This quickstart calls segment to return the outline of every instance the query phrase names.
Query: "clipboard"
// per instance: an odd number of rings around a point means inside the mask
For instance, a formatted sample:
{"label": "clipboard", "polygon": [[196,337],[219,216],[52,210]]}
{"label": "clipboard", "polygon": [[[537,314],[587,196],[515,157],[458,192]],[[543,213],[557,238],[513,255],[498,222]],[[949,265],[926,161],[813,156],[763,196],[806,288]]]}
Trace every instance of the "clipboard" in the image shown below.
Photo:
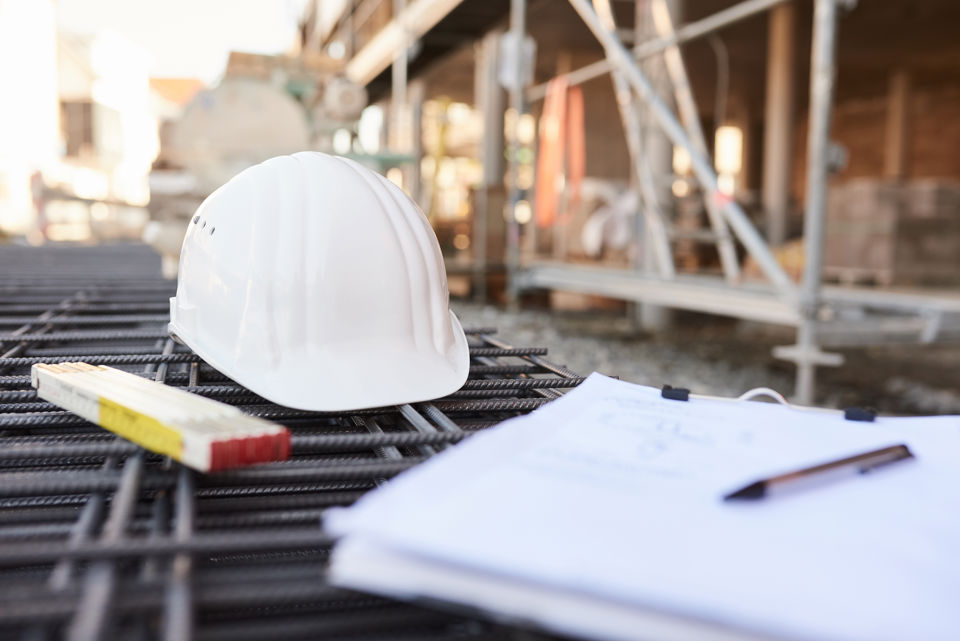
{"label": "clipboard", "polygon": [[[686,394],[686,401],[646,388],[595,375],[562,399],[475,437],[402,476],[347,509],[332,512],[324,525],[343,541],[334,548],[330,577],[343,585],[405,599],[439,601],[453,608],[478,608],[493,617],[564,634],[597,639],[780,639],[841,641],[960,638],[960,545],[960,522],[947,514],[960,514],[960,417],[852,420],[843,412]],[[863,480],[760,505],[732,505],[722,502],[722,490],[775,469],[900,441],[908,443],[922,461]],[[736,460],[715,462],[707,453],[719,451]],[[646,425],[631,432],[636,417],[649,418]],[[644,469],[624,469],[631,460]],[[674,451],[653,446],[676,444]]]}

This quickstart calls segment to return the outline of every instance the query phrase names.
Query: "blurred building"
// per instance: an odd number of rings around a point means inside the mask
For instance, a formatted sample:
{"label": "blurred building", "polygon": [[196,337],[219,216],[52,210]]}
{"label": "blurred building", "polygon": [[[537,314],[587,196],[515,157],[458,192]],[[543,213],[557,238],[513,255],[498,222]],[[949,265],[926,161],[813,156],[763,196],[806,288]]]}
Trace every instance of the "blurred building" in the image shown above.
{"label": "blurred building", "polygon": [[0,106],[0,127],[3,131],[2,180],[5,192],[0,194],[0,226],[10,233],[30,233],[34,239],[85,240],[91,237],[136,236],[146,217],[139,209],[149,201],[148,175],[159,148],[157,103],[148,79],[148,58],[141,48],[121,35],[108,31],[87,35],[57,32],[53,3],[46,0],[28,1],[15,0],[0,4],[0,30],[8,30],[1,39],[0,66],[9,95],[16,97]]}
{"label": "blurred building", "polygon": [[206,85],[201,79],[193,78],[163,77],[165,78],[150,78],[149,83],[151,88],[154,110],[159,122],[159,147],[158,154],[154,162],[154,168],[166,168],[171,161],[164,156],[165,148],[170,146],[170,134],[176,122],[182,115],[184,109]]}
{"label": "blurred building", "polygon": [[63,153],[60,171],[52,171],[51,182],[86,198],[120,201],[143,206],[150,200],[146,177],[159,148],[157,116],[150,85],[147,56],[138,46],[118,34],[106,31],[91,37],[60,33],[58,41],[58,87]]}
{"label": "blurred building", "polygon": [[56,23],[52,0],[11,0],[0,3],[0,83],[4,96],[0,111],[0,232],[22,232],[34,225],[34,206],[36,183],[31,188],[31,177],[36,171],[53,163],[60,155],[59,116],[57,85]]}
{"label": "blurred building", "polygon": [[346,133],[348,140],[354,135],[358,118],[366,103],[365,91],[355,84],[345,83],[340,75],[342,64],[321,53],[302,51],[296,42],[291,54],[267,55],[235,51],[230,52],[222,79],[214,87],[193,87],[188,91],[184,81],[154,80],[154,88],[166,96],[160,133],[161,146],[150,177],[151,199],[149,208],[151,220],[142,238],[164,254],[164,272],[174,276],[186,222],[206,196],[245,168],[275,156],[313,149],[331,151],[336,132]]}

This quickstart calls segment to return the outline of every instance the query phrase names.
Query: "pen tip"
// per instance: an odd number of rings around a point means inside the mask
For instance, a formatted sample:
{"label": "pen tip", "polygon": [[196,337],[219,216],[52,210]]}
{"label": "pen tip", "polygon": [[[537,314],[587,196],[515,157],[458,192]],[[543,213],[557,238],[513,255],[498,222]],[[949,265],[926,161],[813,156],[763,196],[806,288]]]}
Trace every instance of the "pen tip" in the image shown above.
{"label": "pen tip", "polygon": [[757,481],[731,493],[725,496],[723,500],[748,500],[759,499],[765,496],[766,490],[766,484],[762,481]]}

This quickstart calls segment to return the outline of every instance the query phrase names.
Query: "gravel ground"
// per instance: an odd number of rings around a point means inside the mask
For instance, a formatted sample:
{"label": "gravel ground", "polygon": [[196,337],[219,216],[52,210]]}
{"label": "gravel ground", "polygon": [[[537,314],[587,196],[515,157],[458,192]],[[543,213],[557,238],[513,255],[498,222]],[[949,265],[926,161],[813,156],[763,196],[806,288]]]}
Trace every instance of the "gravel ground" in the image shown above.
{"label": "gravel ground", "polygon": [[[659,387],[664,384],[690,388],[693,392],[733,397],[753,387],[767,386],[789,395],[794,389],[794,366],[770,356],[773,346],[793,343],[793,331],[693,314],[679,314],[673,329],[654,335],[637,332],[624,316],[607,313],[576,313],[526,309],[511,313],[502,309],[454,300],[452,306],[466,326],[498,327],[500,340],[519,346],[541,346],[549,348],[548,359],[584,374],[596,371],[637,383]],[[829,407],[869,406],[890,414],[960,414],[960,345],[900,346],[844,351],[848,363],[841,368],[819,368],[817,405]]]}

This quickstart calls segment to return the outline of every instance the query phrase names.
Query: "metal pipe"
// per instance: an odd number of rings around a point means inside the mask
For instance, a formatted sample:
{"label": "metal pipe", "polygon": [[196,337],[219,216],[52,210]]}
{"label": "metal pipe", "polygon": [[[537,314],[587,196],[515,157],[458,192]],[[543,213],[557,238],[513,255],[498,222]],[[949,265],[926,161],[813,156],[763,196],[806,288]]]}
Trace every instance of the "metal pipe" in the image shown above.
{"label": "metal pipe", "polygon": [[[664,61],[673,86],[675,99],[683,123],[693,142],[704,156],[708,156],[707,145],[683,59],[679,48],[675,43],[664,49]],[[740,276],[740,270],[735,248],[730,232],[715,200],[709,195],[704,199],[709,221],[716,237],[716,243],[723,272],[728,282],[736,282]],[[663,38],[670,38],[675,31],[669,7],[665,0],[652,0],[651,8],[654,26]]]}
{"label": "metal pipe", "polygon": [[517,132],[519,120],[524,108],[524,89],[522,85],[523,65],[522,44],[526,29],[526,0],[511,0],[510,15],[510,28],[515,48],[516,78],[509,92],[511,108],[514,112],[516,120],[512,137],[509,143],[510,155],[509,153],[510,171],[506,251],[507,299],[509,305],[514,306],[518,303],[518,289],[516,279],[516,273],[519,267],[519,259],[520,227],[515,215],[515,208],[520,199],[518,180],[519,167],[518,158],[520,146]]}
{"label": "metal pipe", "polygon": [[[71,641],[93,641],[102,638],[110,609],[116,582],[115,568],[112,562],[104,560],[91,565],[84,578],[83,591],[78,607],[67,629],[67,638]],[[126,460],[116,492],[113,497],[109,514],[103,528],[100,541],[103,545],[112,546],[122,542],[127,525],[130,521],[135,507],[140,487],[140,480],[143,469],[144,459],[142,454],[138,454]]]}
{"label": "metal pipe", "polygon": [[790,196],[793,124],[795,50],[794,41],[796,6],[785,4],[774,9],[769,14],[764,135],[762,200],[767,218],[767,238],[772,245],[781,245],[787,239],[787,220]]}
{"label": "metal pipe", "polygon": [[[571,370],[562,365],[555,364],[548,360],[532,354],[528,354],[524,358],[535,365],[551,373],[564,378],[576,378],[580,376]],[[508,350],[514,349],[511,345],[487,335],[479,336],[485,344],[491,345],[499,349]]]}
{"label": "metal pipe", "polygon": [[[95,493],[90,496],[81,513],[81,517],[77,521],[71,533],[68,545],[75,546],[89,540],[101,520],[106,498],[103,493]],[[65,590],[72,578],[74,570],[74,563],[65,559],[58,562],[51,574],[47,584],[55,591]],[[102,469],[109,471],[114,467],[116,462],[114,456],[108,456],[103,465]]]}
{"label": "metal pipe", "polygon": [[[673,144],[658,125],[655,117],[648,108],[643,107],[640,98],[636,97],[629,82],[624,80],[630,88],[632,100],[640,127],[642,156],[642,181],[640,185],[643,190],[645,200],[653,201],[663,214],[664,220],[674,227],[670,220],[676,212],[676,203],[672,196],[673,168]],[[668,308],[645,301],[630,305],[628,317],[635,328],[649,332],[658,332],[666,330],[672,322],[673,314]],[[636,229],[638,244],[636,248],[639,254],[633,264],[634,270],[646,277],[654,275],[656,247],[661,243],[645,227]],[[641,62],[641,67],[656,92],[664,101],[668,101],[673,89],[662,57],[658,56]],[[634,0],[634,44],[656,36],[651,14],[651,4],[649,0]],[[665,228],[663,232],[667,243],[673,243]],[[676,4],[680,0],[670,0]]]}
{"label": "metal pipe", "polygon": [[[154,364],[167,363],[186,363],[196,361],[198,357],[191,353],[156,354],[155,352],[144,354],[90,355],[83,358],[84,362],[93,365],[127,365],[141,363],[150,363]],[[59,358],[55,355],[50,355],[30,357],[0,357],[0,367],[21,367],[45,362],[69,360],[77,360],[76,354]],[[523,348],[522,353],[490,353],[484,348],[471,348],[471,356],[497,356],[524,355],[532,349],[540,350],[538,354],[546,354],[546,348]]]}
{"label": "metal pipe", "polygon": [[661,277],[668,279],[674,278],[676,274],[673,255],[661,205],[659,201],[656,181],[648,159],[643,156],[642,136],[639,145],[640,153],[636,156],[639,163],[637,168],[638,182],[646,207],[644,211],[644,221],[646,237],[651,241],[645,247],[653,248]]}
{"label": "metal pipe", "polygon": [[408,190],[411,197],[422,208],[426,207],[423,196],[422,161],[424,156],[423,133],[423,109],[426,92],[425,82],[421,80],[415,80],[409,87],[408,97],[410,104],[410,115],[409,122],[411,129],[410,141],[413,160],[409,170]]}
{"label": "metal pipe", "polygon": [[730,68],[728,48],[719,35],[713,35],[707,40],[714,52],[717,64],[717,79],[714,98],[712,135],[715,139],[717,130],[721,127],[726,120],[726,109],[729,92],[730,76]]}
{"label": "metal pipe", "polygon": [[[163,622],[163,640],[168,641],[175,641],[193,638],[194,617],[193,608],[193,591],[191,583],[192,559],[188,553],[183,552],[176,555],[173,559],[169,581],[166,592]],[[181,467],[178,478],[175,497],[175,523],[174,540],[181,544],[189,542],[194,533],[195,509],[195,493],[193,472],[187,468]]]}
{"label": "metal pipe", "polygon": [[[695,22],[680,27],[672,36],[653,39],[634,46],[633,53],[635,59],[640,60],[659,53],[669,47],[694,40],[774,7],[793,0],[745,0],[745,1]],[[609,60],[603,59],[570,72],[564,75],[570,85],[578,85],[609,72],[613,67]],[[532,102],[545,98],[547,83],[530,87],[526,94],[527,100]]]}
{"label": "metal pipe", "polygon": [[[408,81],[407,54],[410,43],[406,25],[402,21],[398,21],[401,29],[402,44],[395,52],[392,63],[391,72],[391,90],[390,121],[388,130],[390,143],[389,147],[391,151],[408,151],[400,142],[406,142],[405,129],[405,117],[408,103],[407,88]],[[393,0],[393,15],[396,20],[401,16],[406,5],[406,0]]]}
{"label": "metal pipe", "polygon": [[[637,115],[630,85],[620,72],[614,71],[612,75],[617,101],[625,131],[628,151],[633,167],[633,172],[643,204],[643,237],[651,241],[644,244],[646,248],[652,248],[657,268],[661,277],[667,279],[675,278],[675,268],[664,216],[659,200],[655,181],[650,166],[645,157],[640,124]],[[638,246],[637,254],[644,253]],[[641,267],[639,259],[636,266]]]}
{"label": "metal pipe", "polygon": [[471,248],[473,261],[472,268],[472,297],[474,302],[482,304],[486,302],[487,295],[486,290],[487,264],[487,220],[489,204],[488,191],[490,187],[484,184],[476,192],[476,199],[474,205]]}
{"label": "metal pipe", "polygon": [[475,52],[475,89],[476,107],[483,116],[483,134],[480,147],[483,172],[481,183],[476,191],[471,248],[473,260],[473,297],[478,302],[485,302],[487,296],[486,285],[488,262],[488,222],[490,203],[489,193],[492,186],[503,183],[504,141],[503,133],[504,113],[504,92],[497,79],[498,52],[501,32],[495,31],[487,34],[477,46]]}
{"label": "metal pipe", "polygon": [[825,217],[832,104],[836,70],[835,57],[837,18],[837,0],[816,0],[815,4],[811,64],[807,168],[806,213],[804,221],[805,261],[798,308],[804,320],[798,331],[797,377],[796,394],[799,403],[808,404],[813,402],[815,379],[816,325],[820,299],[823,248],[825,233]]}
{"label": "metal pipe", "polygon": [[234,532],[196,534],[183,542],[173,537],[145,539],[125,538],[115,542],[87,541],[73,547],[65,548],[61,542],[42,541],[9,543],[0,548],[0,567],[6,567],[71,559],[101,560],[148,556],[175,555],[181,553],[206,554],[240,551],[276,550],[319,547],[332,544],[332,540],[315,526],[308,528],[292,528],[266,534],[262,532]]}
{"label": "metal pipe", "polygon": [[797,298],[797,288],[768,248],[739,205],[718,191],[717,177],[709,160],[697,149],[673,114],[658,96],[627,50],[612,33],[603,28],[599,18],[587,0],[570,0],[571,4],[604,47],[611,63],[623,71],[640,97],[645,101],[672,142],[686,149],[690,155],[693,172],[709,196],[720,201],[722,211],[728,222],[767,277],[781,294],[792,300]]}
{"label": "metal pipe", "polygon": [[[421,415],[409,404],[398,405],[401,414],[407,421],[418,433],[425,434],[437,434],[438,430],[425,418]],[[430,445],[416,445],[415,447],[421,454],[429,456],[435,454],[438,450]]]}

